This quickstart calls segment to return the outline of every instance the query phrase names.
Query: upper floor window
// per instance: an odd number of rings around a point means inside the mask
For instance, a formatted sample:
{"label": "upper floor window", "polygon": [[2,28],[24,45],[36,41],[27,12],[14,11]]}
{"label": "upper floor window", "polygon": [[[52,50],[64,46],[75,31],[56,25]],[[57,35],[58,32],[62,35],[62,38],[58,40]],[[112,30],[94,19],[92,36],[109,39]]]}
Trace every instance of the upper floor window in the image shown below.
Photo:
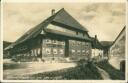
{"label": "upper floor window", "polygon": [[51,49],[50,48],[46,48],[46,52],[47,54],[51,54]]}
{"label": "upper floor window", "polygon": [[60,43],[63,45],[65,45],[65,42],[63,41]]}
{"label": "upper floor window", "polygon": [[76,52],[74,51],[76,50],[72,50],[72,53]]}
{"label": "upper floor window", "polygon": [[85,50],[82,50],[82,52],[85,52]]}
{"label": "upper floor window", "polygon": [[50,39],[46,39],[46,43],[51,43],[51,40]]}
{"label": "upper floor window", "polygon": [[75,41],[72,41],[72,46],[75,46]]}
{"label": "upper floor window", "polygon": [[57,40],[53,40],[53,43],[56,44],[57,44]]}
{"label": "upper floor window", "polygon": [[85,45],[85,42],[82,42],[82,45]]}
{"label": "upper floor window", "polygon": [[78,45],[82,44],[80,43],[82,42],[78,42]]}

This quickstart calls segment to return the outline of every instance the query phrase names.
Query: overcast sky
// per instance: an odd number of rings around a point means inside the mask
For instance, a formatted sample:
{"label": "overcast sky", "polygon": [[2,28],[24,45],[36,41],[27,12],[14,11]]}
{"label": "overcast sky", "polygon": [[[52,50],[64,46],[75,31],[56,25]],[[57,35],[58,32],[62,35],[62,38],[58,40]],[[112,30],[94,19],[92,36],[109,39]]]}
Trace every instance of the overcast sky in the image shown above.
{"label": "overcast sky", "polygon": [[63,8],[79,22],[86,28],[88,29],[90,36],[94,37],[94,35],[97,35],[99,40],[102,41],[113,41],[117,37],[119,33],[125,25],[125,4],[123,3],[78,3],[64,3],[66,4],[58,3],[36,3],[7,3],[5,4],[4,5],[4,26],[3,30],[4,34],[4,40],[7,41],[13,42],[23,35],[23,34],[31,28],[38,24],[51,15],[51,10],[54,9],[56,10],[56,13],[59,9]]}

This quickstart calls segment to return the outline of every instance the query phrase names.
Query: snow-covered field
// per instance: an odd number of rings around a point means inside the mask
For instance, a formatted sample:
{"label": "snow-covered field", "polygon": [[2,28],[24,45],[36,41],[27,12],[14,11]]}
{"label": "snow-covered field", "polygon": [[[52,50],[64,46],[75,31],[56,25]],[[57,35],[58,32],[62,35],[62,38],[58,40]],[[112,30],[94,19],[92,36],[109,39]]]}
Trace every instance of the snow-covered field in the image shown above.
{"label": "snow-covered field", "polygon": [[50,63],[36,62],[21,62],[16,64],[20,65],[18,66],[23,66],[23,67],[12,69],[8,69],[4,70],[3,74],[5,75],[3,76],[5,80],[6,79],[12,79],[17,77],[18,76],[26,75],[40,73],[49,71],[53,71],[62,69],[67,68],[74,67],[77,65],[74,63]]}

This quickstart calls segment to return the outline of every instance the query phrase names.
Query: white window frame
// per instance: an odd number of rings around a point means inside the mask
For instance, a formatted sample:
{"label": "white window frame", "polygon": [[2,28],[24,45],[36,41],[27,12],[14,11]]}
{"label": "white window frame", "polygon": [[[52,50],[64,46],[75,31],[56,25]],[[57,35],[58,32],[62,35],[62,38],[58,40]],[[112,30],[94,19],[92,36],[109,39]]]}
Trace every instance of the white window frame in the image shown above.
{"label": "white window frame", "polygon": [[65,42],[63,41],[60,43],[63,45],[65,45]]}
{"label": "white window frame", "polygon": [[58,53],[57,49],[53,49],[53,54],[58,54]]}
{"label": "white window frame", "polygon": [[46,48],[46,54],[51,54],[51,48]]}
{"label": "white window frame", "polygon": [[82,50],[83,53],[85,53],[85,50]]}
{"label": "white window frame", "polygon": [[53,44],[57,44],[59,42],[57,40],[53,40]]}
{"label": "white window frame", "polygon": [[76,52],[74,51],[76,50],[72,49],[72,53]]}
{"label": "white window frame", "polygon": [[46,39],[46,43],[51,43],[51,40],[50,39]]}
{"label": "white window frame", "polygon": [[60,54],[64,54],[64,49],[60,49]]}

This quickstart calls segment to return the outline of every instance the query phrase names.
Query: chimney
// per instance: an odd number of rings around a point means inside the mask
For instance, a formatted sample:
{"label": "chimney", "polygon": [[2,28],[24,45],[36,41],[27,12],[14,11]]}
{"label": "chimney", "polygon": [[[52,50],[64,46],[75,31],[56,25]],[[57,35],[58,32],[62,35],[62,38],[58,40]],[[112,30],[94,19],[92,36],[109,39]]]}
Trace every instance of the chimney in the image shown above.
{"label": "chimney", "polygon": [[97,35],[95,35],[95,39],[97,39]]}
{"label": "chimney", "polygon": [[51,9],[53,10],[51,12],[53,16],[55,13],[55,9]]}
{"label": "chimney", "polygon": [[97,44],[97,35],[95,35],[95,44]]}

